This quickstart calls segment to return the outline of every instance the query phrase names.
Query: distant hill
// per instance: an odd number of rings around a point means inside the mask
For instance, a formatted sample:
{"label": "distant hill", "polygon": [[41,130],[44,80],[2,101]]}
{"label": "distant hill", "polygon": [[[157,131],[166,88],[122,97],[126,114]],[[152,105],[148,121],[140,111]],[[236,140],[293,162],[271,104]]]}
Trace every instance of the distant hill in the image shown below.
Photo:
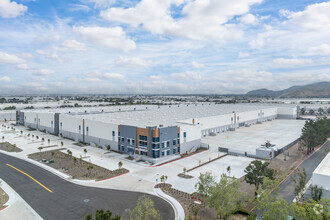
{"label": "distant hill", "polygon": [[293,86],[287,89],[278,91],[269,90],[264,88],[263,89],[253,90],[245,94],[248,96],[260,96],[281,97],[293,98],[306,97],[330,97],[330,82],[318,82],[320,83],[315,83],[302,86]]}

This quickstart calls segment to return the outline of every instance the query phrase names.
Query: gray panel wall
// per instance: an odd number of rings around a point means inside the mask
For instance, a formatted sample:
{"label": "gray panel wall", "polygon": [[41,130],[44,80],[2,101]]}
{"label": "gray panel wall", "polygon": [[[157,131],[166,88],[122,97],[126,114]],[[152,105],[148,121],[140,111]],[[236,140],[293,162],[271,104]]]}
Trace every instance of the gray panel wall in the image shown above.
{"label": "gray panel wall", "polygon": [[[134,126],[120,125],[120,139],[121,137],[120,144],[120,149],[123,144],[125,146],[124,153],[136,154],[135,153],[135,152],[137,141],[136,132],[137,134],[137,128]],[[132,141],[129,145],[128,142],[128,138],[130,139],[134,139],[135,141],[134,145],[132,145]],[[130,147],[134,147],[134,149],[132,148],[127,148],[128,144]],[[124,139],[124,141],[122,141],[122,136]],[[122,151],[122,149],[119,150]]]}
{"label": "gray panel wall", "polygon": [[[178,127],[176,126],[172,126],[170,127],[163,127],[159,128],[160,140],[160,157],[162,157],[162,152],[165,150],[170,150],[170,154],[168,155],[172,155],[173,154],[173,150],[174,148],[176,149],[176,153],[174,154],[177,154],[177,150],[178,131]],[[162,144],[161,143],[169,140],[170,142],[170,144],[168,148],[166,144],[165,142],[165,148],[162,148]],[[176,140],[176,145],[173,145],[173,140]],[[167,156],[166,152],[164,156]],[[181,149],[180,147],[180,151],[181,153]],[[150,155],[152,155],[151,153]]]}

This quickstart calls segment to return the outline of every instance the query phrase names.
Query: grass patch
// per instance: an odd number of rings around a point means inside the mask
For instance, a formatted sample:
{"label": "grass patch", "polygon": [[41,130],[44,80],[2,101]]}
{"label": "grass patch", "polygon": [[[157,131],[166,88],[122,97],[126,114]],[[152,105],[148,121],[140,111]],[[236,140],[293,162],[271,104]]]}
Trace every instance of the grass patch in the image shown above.
{"label": "grass patch", "polygon": [[[36,153],[28,155],[29,158],[39,161],[43,160],[48,162],[48,163],[42,162],[53,168],[71,175],[73,179],[90,180],[100,180],[109,178],[123,174],[129,172],[128,170],[124,168],[113,170],[109,170],[99,166],[90,163],[85,161],[81,158],[76,158],[62,152],[58,150],[54,150],[52,151],[48,151]],[[53,161],[50,164],[49,161]]]}
{"label": "grass patch", "polygon": [[3,142],[1,143],[0,144],[0,150],[3,150],[9,152],[20,152],[23,150],[19,148],[14,144],[12,144],[8,142]]}

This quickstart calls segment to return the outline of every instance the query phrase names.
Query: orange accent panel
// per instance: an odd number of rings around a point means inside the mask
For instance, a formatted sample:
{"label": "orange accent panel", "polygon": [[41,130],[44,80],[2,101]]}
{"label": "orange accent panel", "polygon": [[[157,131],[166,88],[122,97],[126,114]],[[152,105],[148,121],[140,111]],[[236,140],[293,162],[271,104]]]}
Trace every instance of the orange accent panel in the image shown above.
{"label": "orange accent panel", "polygon": [[137,152],[139,148],[139,135],[147,136],[148,144],[147,143],[148,148],[146,149],[148,149],[147,156],[149,156],[149,141],[148,128],[141,128],[137,127],[137,135],[136,133],[137,140],[136,142]]}
{"label": "orange accent panel", "polygon": [[152,136],[155,137],[159,137],[159,129],[153,129],[152,132]]}
{"label": "orange accent panel", "polygon": [[180,127],[177,127],[177,132],[180,133]]}

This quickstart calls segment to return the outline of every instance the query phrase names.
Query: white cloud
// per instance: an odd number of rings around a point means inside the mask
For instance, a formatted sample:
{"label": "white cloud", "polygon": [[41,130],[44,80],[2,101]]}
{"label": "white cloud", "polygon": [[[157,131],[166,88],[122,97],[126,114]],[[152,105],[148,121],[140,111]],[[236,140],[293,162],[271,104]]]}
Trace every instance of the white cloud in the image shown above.
{"label": "white cloud", "polygon": [[306,7],[304,11],[294,12],[283,10],[281,11],[282,15],[286,16],[289,20],[288,22],[294,24],[292,25],[297,25],[306,30],[311,31],[329,31],[330,29],[330,2],[322,2],[324,3],[313,4]]}
{"label": "white cloud", "polygon": [[37,71],[34,71],[32,74],[40,76],[45,76],[50,75],[54,73],[55,73],[55,71],[50,69],[41,69]]}
{"label": "white cloud", "polygon": [[17,67],[19,69],[25,70],[29,69],[29,66],[27,64],[23,63],[24,64],[18,64]]}
{"label": "white cloud", "polygon": [[296,65],[294,66],[301,65],[307,65],[312,64],[312,60],[310,59],[301,59],[293,58],[289,59],[283,58],[278,58],[273,60],[273,61],[275,64],[284,65]]}
{"label": "white cloud", "polygon": [[250,56],[250,54],[248,53],[243,52],[239,52],[238,57],[241,58],[245,58]]}
{"label": "white cloud", "polygon": [[117,1],[115,0],[84,0],[88,2],[94,3],[95,8],[102,9],[102,8],[106,8],[110,6]]}
{"label": "white cloud", "polygon": [[101,45],[107,47],[108,49],[112,49],[119,50],[125,52],[127,52],[136,48],[135,42],[127,37],[126,34],[121,27],[106,28],[100,27],[81,27],[83,26],[78,27],[74,26],[72,31],[84,39],[92,42],[92,43]]}
{"label": "white cloud", "polygon": [[102,76],[104,76],[104,78],[111,79],[115,79],[120,80],[118,79],[123,79],[126,77],[124,75],[117,73],[106,73]]}
{"label": "white cloud", "polygon": [[[115,21],[130,25],[137,28],[140,24],[145,29],[154,34],[165,34],[183,37],[195,40],[204,40],[209,39],[221,42],[231,39],[236,39],[242,36],[242,32],[236,28],[234,24],[225,24],[235,16],[246,14],[252,5],[263,2],[260,0],[238,0],[234,1],[222,0],[211,0],[205,1],[199,0],[195,1],[177,0],[164,0],[160,1],[154,0],[143,0],[134,7],[130,8],[123,8],[113,7],[103,11],[100,14],[102,17],[110,21]],[[171,12],[170,8],[173,4],[178,6],[183,5],[182,11],[181,12],[184,16],[178,19],[173,18],[170,13]]]}
{"label": "white cloud", "polygon": [[21,56],[26,59],[31,59],[35,57],[30,53],[21,53]]}
{"label": "white cloud", "polygon": [[199,73],[188,71],[184,71],[186,72],[178,73],[174,73],[170,74],[171,77],[177,80],[201,80],[202,78],[202,77]]}
{"label": "white cloud", "polygon": [[123,57],[121,56],[115,60],[115,64],[118,66],[127,67],[146,67],[151,65],[152,63],[152,61],[148,60],[144,60],[140,58],[136,57]]}
{"label": "white cloud", "polygon": [[15,1],[5,0],[1,0],[0,3],[0,16],[4,18],[14,18],[18,16],[22,15],[27,11],[27,7],[21,4],[17,4]]}
{"label": "white cloud", "polygon": [[14,55],[8,54],[0,51],[0,64],[18,64],[26,62],[22,59]]}
{"label": "white cloud", "polygon": [[55,48],[56,50],[64,52],[75,51],[86,51],[87,49],[86,45],[82,43],[75,40],[67,40],[62,43],[62,44]]}
{"label": "white cloud", "polygon": [[312,46],[309,50],[309,53],[316,55],[330,55],[330,45],[328,44],[321,44],[321,45],[313,47]]}
{"label": "white cloud", "polygon": [[60,62],[62,62],[63,61],[61,57],[57,54],[49,51],[41,50],[37,50],[36,52],[41,55],[45,55],[43,56],[48,59],[53,60]]}
{"label": "white cloud", "polygon": [[11,81],[10,77],[6,76],[2,76],[4,77],[0,77],[0,82],[10,82]]}
{"label": "white cloud", "polygon": [[158,81],[162,79],[161,75],[151,75],[149,78],[152,80]]}
{"label": "white cloud", "polygon": [[240,21],[245,24],[256,24],[258,21],[258,19],[255,15],[251,14],[247,14],[245,15],[240,18]]}
{"label": "white cloud", "polygon": [[101,80],[99,78],[95,77],[86,77],[84,80],[84,81],[89,82],[100,82]]}
{"label": "white cloud", "polygon": [[223,72],[218,72],[214,78],[222,82],[233,83],[237,83],[244,82],[248,83],[249,82],[258,82],[271,81],[273,75],[270,72],[257,70],[251,69],[235,69]]}
{"label": "white cloud", "polygon": [[196,61],[192,62],[192,66],[195,68],[201,68],[205,67],[205,65],[201,63],[195,62]]}

